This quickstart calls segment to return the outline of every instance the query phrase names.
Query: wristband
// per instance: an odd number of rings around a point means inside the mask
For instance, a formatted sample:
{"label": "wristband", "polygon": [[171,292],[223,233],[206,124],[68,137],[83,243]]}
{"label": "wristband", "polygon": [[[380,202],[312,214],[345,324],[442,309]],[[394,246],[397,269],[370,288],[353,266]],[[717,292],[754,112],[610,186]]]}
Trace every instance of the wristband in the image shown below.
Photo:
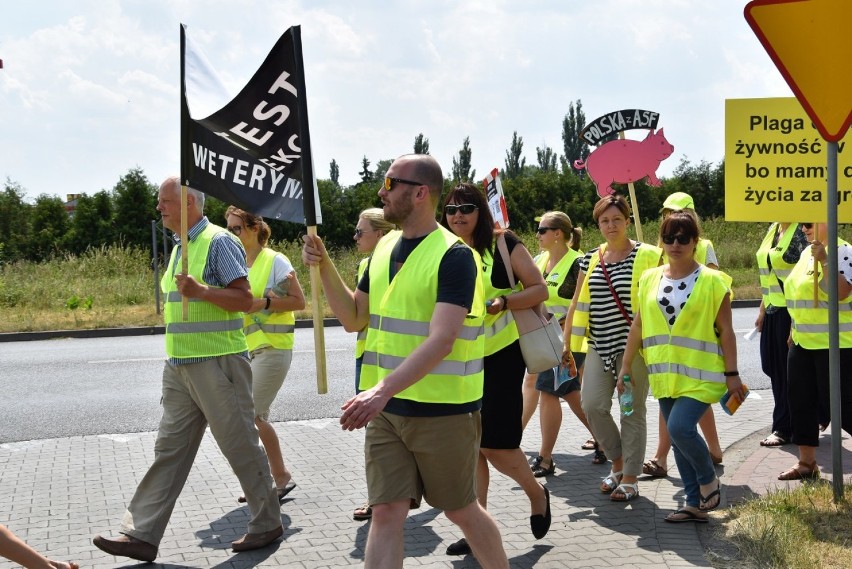
{"label": "wristband", "polygon": [[265,310],[269,310],[271,303],[271,297],[265,297],[266,299]]}
{"label": "wristband", "polygon": [[504,309],[502,310],[508,310],[508,303],[507,298],[505,295],[501,295],[500,298],[503,304],[502,308]]}
{"label": "wristband", "polygon": [[723,375],[726,377],[734,377],[739,376],[739,372],[735,370],[733,371],[725,371]]}

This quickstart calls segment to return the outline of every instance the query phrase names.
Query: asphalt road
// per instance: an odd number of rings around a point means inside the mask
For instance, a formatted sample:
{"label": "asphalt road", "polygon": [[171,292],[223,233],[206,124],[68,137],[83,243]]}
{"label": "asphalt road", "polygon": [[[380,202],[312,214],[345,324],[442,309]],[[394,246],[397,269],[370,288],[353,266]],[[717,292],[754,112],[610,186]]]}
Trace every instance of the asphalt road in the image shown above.
{"label": "asphalt road", "polygon": [[[152,431],[157,429],[160,416],[161,374],[165,355],[163,336],[138,336],[134,337],[44,340],[0,343],[0,443],[89,435]],[[297,329],[293,361],[287,378],[272,408],[270,419],[274,422],[339,417],[341,404],[354,392],[354,334],[348,334],[339,327],[325,328],[328,394],[317,395],[312,329]],[[769,389],[769,381],[760,368],[757,337],[747,342],[742,336],[752,328],[757,312],[756,308],[734,309],[734,323],[738,339],[739,372],[752,390]]]}

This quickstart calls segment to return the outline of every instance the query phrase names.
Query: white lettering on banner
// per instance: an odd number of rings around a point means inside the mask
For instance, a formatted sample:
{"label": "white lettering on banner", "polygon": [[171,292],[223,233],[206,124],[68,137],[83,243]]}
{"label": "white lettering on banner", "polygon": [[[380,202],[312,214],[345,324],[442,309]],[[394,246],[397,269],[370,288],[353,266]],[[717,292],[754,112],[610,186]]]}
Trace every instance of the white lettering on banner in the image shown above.
{"label": "white lettering on banner", "polygon": [[266,168],[260,164],[253,164],[249,175],[250,162],[225,155],[216,153],[197,143],[193,143],[193,152],[195,166],[223,180],[231,180],[233,183],[260,191],[267,191],[266,187],[268,186],[268,193],[275,194],[281,182],[286,180],[281,193],[283,197],[294,198],[298,199],[302,197],[301,182],[295,178],[290,178],[272,168]]}
{"label": "white lettering on banner", "polygon": [[[282,104],[278,104],[267,110],[268,106],[272,104],[265,100],[261,100],[253,111],[252,116],[259,121],[267,121],[277,116],[273,122],[274,126],[281,126],[291,114],[289,107]],[[274,135],[274,130],[266,130],[262,135],[259,127],[251,127],[246,121],[241,121],[229,131],[258,147],[262,146]],[[268,93],[273,95],[280,90],[284,90],[296,97],[298,96],[295,86],[288,82],[289,73],[283,71],[269,89]],[[292,156],[283,156],[279,148],[278,153],[284,159],[272,157],[288,165],[301,157],[297,154]],[[294,140],[298,135],[293,135],[288,144],[292,150],[298,151],[294,146]]]}

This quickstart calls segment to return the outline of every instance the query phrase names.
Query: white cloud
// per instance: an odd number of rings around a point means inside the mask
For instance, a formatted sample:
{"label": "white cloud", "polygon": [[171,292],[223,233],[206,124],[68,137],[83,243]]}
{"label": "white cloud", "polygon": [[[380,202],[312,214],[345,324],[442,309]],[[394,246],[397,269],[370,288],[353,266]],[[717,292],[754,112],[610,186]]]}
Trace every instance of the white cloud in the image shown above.
{"label": "white cloud", "polygon": [[700,3],[684,0],[597,0],[593,2],[402,0],[396,2],[324,0],[153,0],[139,3],[114,0],[43,0],[6,5],[0,25],[0,53],[6,68],[0,71],[0,178],[19,182],[31,193],[91,193],[112,185],[130,168],[138,165],[155,181],[175,171],[178,165],[179,22],[185,23],[233,94],[243,87],[286,27],[301,24],[314,159],[319,177],[325,177],[332,157],[340,164],[342,183],[355,183],[364,154],[373,163],[411,151],[415,135],[422,132],[447,173],[465,137],[470,135],[474,166],[480,174],[502,164],[514,130],[524,139],[527,163],[535,163],[535,147],[545,144],[562,153],[561,124],[569,103],[581,98],[587,120],[620,108],[645,108],[661,112],[660,122],[677,151],[661,167],[661,174],[670,173],[683,154],[693,162],[723,158],[724,98],[789,95],[789,91],[743,19],[741,0],[722,0]]}

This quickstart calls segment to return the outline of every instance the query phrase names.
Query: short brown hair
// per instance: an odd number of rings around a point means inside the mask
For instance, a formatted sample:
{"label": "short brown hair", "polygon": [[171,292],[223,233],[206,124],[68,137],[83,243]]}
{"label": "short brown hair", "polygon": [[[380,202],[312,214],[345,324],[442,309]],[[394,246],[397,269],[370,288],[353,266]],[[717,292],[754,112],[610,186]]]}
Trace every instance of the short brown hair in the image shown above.
{"label": "short brown hair", "polygon": [[598,222],[598,218],[602,215],[604,211],[610,207],[615,207],[623,214],[625,218],[629,220],[630,216],[630,207],[626,199],[622,196],[618,194],[614,194],[601,198],[594,206],[592,215],[596,224]]}

